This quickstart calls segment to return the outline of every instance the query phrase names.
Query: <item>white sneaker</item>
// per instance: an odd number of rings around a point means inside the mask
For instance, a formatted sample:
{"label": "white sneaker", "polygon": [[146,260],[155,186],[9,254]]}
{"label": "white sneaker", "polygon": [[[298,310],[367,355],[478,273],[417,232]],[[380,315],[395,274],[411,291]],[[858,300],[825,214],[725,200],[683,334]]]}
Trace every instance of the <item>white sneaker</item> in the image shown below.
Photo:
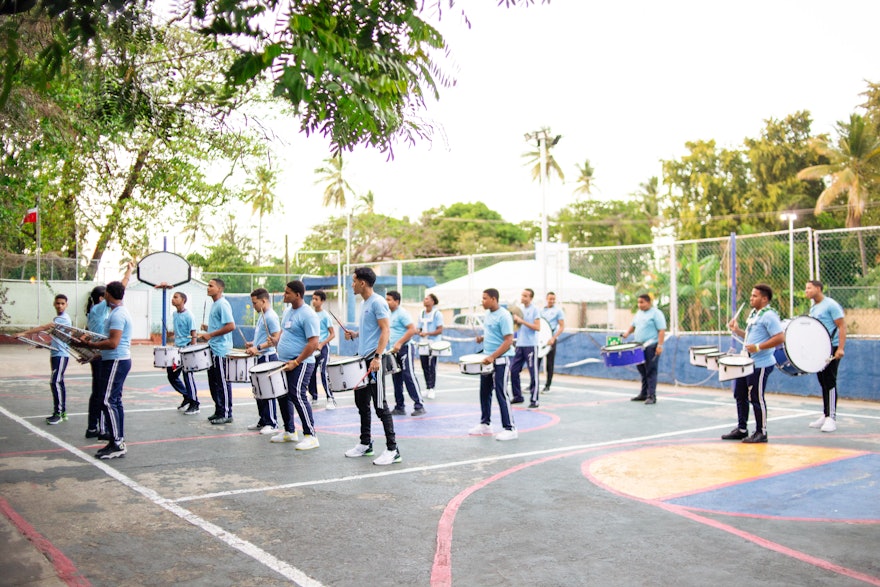
{"label": "white sneaker", "polygon": [[426,398],[429,399],[435,399],[436,395],[436,393],[434,389],[428,389],[426,394]]}
{"label": "white sneaker", "polygon": [[285,431],[271,437],[270,442],[274,443],[278,443],[297,442],[297,432],[290,433],[290,432]]}
{"label": "white sneaker", "polygon": [[373,461],[373,464],[382,466],[396,463],[400,463],[402,460],[398,449],[390,450],[386,449],[380,457]]}
{"label": "white sneaker", "polygon": [[279,429],[270,425],[266,425],[259,429],[261,435],[277,434],[279,431]]}
{"label": "white sneaker", "polygon": [[826,417],[823,415],[817,419],[809,424],[810,429],[811,428],[822,428],[822,427],[826,420]]}
{"label": "white sneaker", "polygon": [[262,430],[263,426],[262,427],[258,421],[257,423],[250,425],[247,426],[247,430],[255,431],[260,430]]}
{"label": "white sneaker", "polygon": [[836,422],[834,418],[826,418],[821,428],[821,432],[833,432],[837,430]]}
{"label": "white sneaker", "polygon": [[499,441],[504,441],[513,440],[518,438],[518,433],[516,429],[508,430],[506,429],[495,435],[495,439]]}
{"label": "white sneaker", "polygon": [[296,445],[295,450],[309,450],[320,447],[318,439],[312,435],[304,435],[304,439]]}
{"label": "white sneaker", "polygon": [[345,452],[346,457],[354,458],[366,456],[372,456],[374,455],[372,444],[368,445],[359,444]]}
{"label": "white sneaker", "polygon": [[492,425],[480,423],[469,430],[469,435],[479,436],[482,435],[489,435],[493,433],[491,426]]}
{"label": "white sneaker", "polygon": [[335,399],[333,398],[328,398],[325,410],[334,410],[337,408],[337,404]]}

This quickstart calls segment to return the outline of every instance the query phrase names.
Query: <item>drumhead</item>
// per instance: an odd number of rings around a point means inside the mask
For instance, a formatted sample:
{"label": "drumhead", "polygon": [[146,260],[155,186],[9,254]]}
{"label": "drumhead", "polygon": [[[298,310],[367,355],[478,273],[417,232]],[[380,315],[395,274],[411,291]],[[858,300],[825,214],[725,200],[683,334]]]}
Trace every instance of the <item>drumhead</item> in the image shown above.
{"label": "drumhead", "polygon": [[718,347],[708,347],[706,348],[700,348],[692,351],[694,355],[708,355],[719,352]]}
{"label": "drumhead", "polygon": [[719,365],[732,366],[746,366],[755,362],[752,358],[739,355],[732,355],[730,356],[718,358]]}
{"label": "drumhead", "polygon": [[358,362],[363,360],[363,357],[359,356],[353,356],[351,357],[340,357],[334,360],[327,363],[328,367],[338,365],[344,365]]}
{"label": "drumhead", "polygon": [[180,352],[183,353],[198,352],[209,348],[210,345],[207,343],[201,343],[203,344],[191,345],[180,348]]}
{"label": "drumhead", "polygon": [[227,354],[226,357],[229,359],[245,359],[253,357],[245,352],[234,351]]}
{"label": "drumhead", "polygon": [[451,342],[447,341],[437,341],[435,342],[430,342],[429,345],[430,349],[440,351],[446,350],[451,348]]}
{"label": "drumhead", "polygon": [[271,371],[277,369],[284,366],[285,362],[281,361],[268,361],[251,367],[250,372],[251,374],[256,373],[261,373]]}
{"label": "drumhead", "polygon": [[823,370],[827,364],[827,360],[831,355],[832,344],[830,335],[824,325],[817,319],[807,316],[799,316],[792,319],[785,328],[785,338],[784,347],[786,355],[793,366],[803,372],[810,373],[817,373]]}
{"label": "drumhead", "polygon": [[539,318],[539,323],[540,327],[537,336],[538,346],[543,347],[548,345],[549,341],[552,337],[553,333],[549,323],[545,318]]}
{"label": "drumhead", "polygon": [[459,362],[464,363],[481,363],[487,356],[486,354],[482,354],[476,353],[478,354],[471,354],[463,355],[459,358]]}
{"label": "drumhead", "polygon": [[643,346],[639,343],[623,343],[619,344],[606,346],[601,349],[605,352],[616,352],[634,349]]}

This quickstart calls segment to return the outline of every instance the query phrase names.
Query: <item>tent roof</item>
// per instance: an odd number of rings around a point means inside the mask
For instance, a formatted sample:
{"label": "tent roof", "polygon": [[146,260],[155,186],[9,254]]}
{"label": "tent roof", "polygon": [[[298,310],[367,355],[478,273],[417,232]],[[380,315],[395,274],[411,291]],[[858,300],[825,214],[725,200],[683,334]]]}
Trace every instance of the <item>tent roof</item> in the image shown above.
{"label": "tent roof", "polygon": [[452,308],[463,308],[479,306],[483,289],[494,288],[499,290],[501,304],[519,303],[522,290],[527,287],[535,290],[535,299],[543,299],[546,294],[544,289],[545,269],[547,290],[556,293],[559,302],[613,302],[615,298],[615,287],[568,272],[560,272],[555,267],[542,265],[536,260],[502,261],[486,268],[428,289],[427,293],[435,293],[443,307]]}

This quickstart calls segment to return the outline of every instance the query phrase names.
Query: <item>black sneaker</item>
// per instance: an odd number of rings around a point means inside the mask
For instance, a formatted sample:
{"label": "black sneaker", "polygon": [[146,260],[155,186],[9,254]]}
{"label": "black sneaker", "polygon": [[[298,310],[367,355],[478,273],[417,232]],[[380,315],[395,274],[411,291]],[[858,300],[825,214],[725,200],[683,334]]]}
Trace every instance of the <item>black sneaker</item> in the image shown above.
{"label": "black sneaker", "polygon": [[85,436],[86,439],[98,438],[99,434],[98,430],[96,429],[87,429]]}
{"label": "black sneaker", "polygon": [[518,397],[520,398],[515,398],[511,400],[512,405],[513,404],[517,404],[525,402],[523,397]]}
{"label": "black sneaker", "polygon": [[209,421],[213,425],[219,425],[233,423],[233,417],[219,417],[218,418],[214,418]]}
{"label": "black sneaker", "polygon": [[742,440],[743,443],[768,443],[768,438],[766,434],[759,432],[761,431],[756,431],[750,436]]}
{"label": "black sneaker", "polygon": [[651,405],[656,404],[656,398],[654,397],[647,397],[645,400],[645,405]]}
{"label": "black sneaker", "polygon": [[178,411],[183,411],[189,406],[190,402],[188,399],[184,398],[181,403],[177,408]]}
{"label": "black sneaker", "polygon": [[409,415],[414,416],[421,416],[426,414],[426,410],[422,407],[423,408],[417,408]]}
{"label": "black sneaker", "polygon": [[534,409],[539,408],[539,403],[537,402],[531,402],[528,407],[529,408]]}
{"label": "black sneaker", "polygon": [[730,432],[721,436],[721,440],[743,440],[749,436],[747,430],[745,431],[735,428]]}
{"label": "black sneaker", "polygon": [[184,413],[184,415],[194,415],[200,413],[200,404],[197,402],[192,402],[187,405],[189,406]]}
{"label": "black sneaker", "polygon": [[648,396],[644,395],[640,395],[642,394],[630,398],[630,401],[646,401]]}
{"label": "black sneaker", "polygon": [[106,446],[96,452],[96,458],[105,460],[124,457],[127,451],[124,441],[117,443],[112,441]]}
{"label": "black sneaker", "polygon": [[391,411],[391,415],[396,416],[402,416],[406,415],[405,409],[401,408],[395,408]]}
{"label": "black sneaker", "polygon": [[63,421],[62,415],[60,413],[56,413],[46,418],[46,423],[49,425],[57,425]]}

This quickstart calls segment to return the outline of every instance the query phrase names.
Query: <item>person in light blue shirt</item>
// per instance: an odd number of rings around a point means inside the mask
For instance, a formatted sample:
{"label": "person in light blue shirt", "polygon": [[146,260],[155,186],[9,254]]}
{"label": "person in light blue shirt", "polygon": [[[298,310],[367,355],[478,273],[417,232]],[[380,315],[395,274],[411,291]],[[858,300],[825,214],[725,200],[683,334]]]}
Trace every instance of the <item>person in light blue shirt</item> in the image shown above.
{"label": "person in light blue shirt", "polygon": [[[272,307],[269,291],[264,288],[258,288],[251,292],[251,301],[254,312],[258,315],[253,340],[245,342],[246,351],[248,355],[258,357],[257,364],[279,360],[276,348],[281,334],[280,319]],[[259,417],[257,423],[248,426],[248,430],[255,430],[265,435],[278,433],[277,422],[277,411],[276,398],[263,399],[255,398]]]}
{"label": "person in light blue shirt", "polygon": [[208,324],[202,324],[201,329],[206,332],[200,335],[202,339],[207,341],[212,351],[212,362],[208,370],[208,384],[215,406],[214,414],[208,418],[209,422],[214,425],[233,423],[232,408],[232,387],[226,375],[226,363],[224,359],[233,346],[232,333],[235,329],[235,325],[231,307],[228,301],[222,296],[225,289],[225,282],[219,278],[214,278],[209,281],[207,288],[207,294],[214,302],[209,312]]}
{"label": "person in light blue shirt", "polygon": [[521,388],[520,373],[524,365],[528,368],[530,375],[530,401],[529,408],[539,408],[539,367],[537,334],[540,329],[540,310],[533,304],[534,292],[531,288],[525,288],[521,294],[522,310],[523,316],[513,315],[514,322],[519,328],[516,339],[516,347],[515,354],[510,366],[510,373],[511,387],[513,396],[512,403],[522,403],[524,400]]}
{"label": "person in light blue shirt", "polygon": [[105,297],[109,310],[107,321],[107,339],[86,341],[87,346],[101,351],[101,363],[100,386],[103,391],[101,417],[106,427],[105,433],[109,436],[109,443],[94,455],[100,459],[109,459],[123,457],[128,453],[124,440],[124,410],[122,402],[122,394],[125,380],[131,368],[131,359],[130,350],[132,331],[132,320],[123,303],[125,287],[121,281],[107,283]]}
{"label": "person in light blue shirt", "polygon": [[480,374],[480,388],[481,422],[470,430],[468,434],[476,436],[492,434],[491,419],[492,396],[493,392],[498,403],[503,430],[495,435],[495,439],[500,441],[515,440],[518,436],[512,412],[511,399],[507,392],[509,377],[508,365],[514,356],[513,348],[513,320],[509,311],[499,305],[499,293],[497,289],[489,288],[482,293],[482,307],[487,311],[484,320],[484,334],[476,337],[476,343],[483,343],[484,365],[493,365],[493,372]]}
{"label": "person in light blue shirt", "polygon": [[[194,415],[200,412],[194,372],[183,370],[183,365],[179,363],[172,366],[166,367],[167,379],[174,390],[181,394],[182,400],[177,409],[187,415]],[[179,349],[184,348],[196,340],[196,328],[194,316],[185,306],[187,299],[185,292],[179,291],[172,295],[171,303],[175,310],[172,317],[172,323],[174,335],[174,345]]]}
{"label": "person in light blue shirt", "polygon": [[330,351],[329,344],[335,337],[335,329],[329,313],[322,308],[327,298],[325,291],[319,289],[313,292],[311,303],[319,320],[320,329],[318,349],[316,356],[316,366],[309,384],[309,392],[313,401],[317,402],[318,396],[317,381],[319,377],[325,392],[327,410],[336,410],[337,404],[330,386],[327,371],[327,366]]}
{"label": "person in light blue shirt", "polygon": [[372,463],[376,465],[389,465],[401,462],[401,456],[397,445],[392,416],[387,404],[385,384],[385,365],[380,356],[388,345],[390,337],[390,309],[385,298],[374,292],[373,287],[376,281],[376,274],[371,268],[359,267],[354,272],[352,279],[352,290],[363,299],[358,330],[347,330],[344,335],[348,339],[358,338],[358,353],[367,363],[366,384],[354,389],[355,402],[360,416],[360,433],[359,444],[345,452],[346,457],[355,458],[374,455],[371,437],[371,402],[382,424],[386,439],[386,450]]}
{"label": "person in light blue shirt", "polygon": [[[46,424],[55,425],[67,420],[66,409],[66,386],[63,378],[70,359],[69,347],[54,337],[51,344],[50,359],[51,374],[50,381],[50,389],[53,399],[53,414],[46,418]],[[71,326],[72,322],[66,311],[68,300],[67,296],[63,294],[57,294],[54,299],[53,304],[56,311],[56,315],[52,322],[20,332],[15,336],[22,337],[41,332],[50,332],[56,325],[65,326]]]}
{"label": "person in light blue shirt", "polygon": [[565,317],[564,312],[560,307],[556,305],[556,294],[553,292],[548,292],[546,299],[546,305],[541,311],[541,318],[547,321],[550,327],[552,335],[547,344],[550,348],[546,355],[546,381],[542,392],[549,393],[554,372],[556,349],[558,338],[563,333],[565,326]]}
{"label": "person in light blue shirt", "polygon": [[844,311],[841,305],[830,297],[824,295],[822,281],[812,280],[806,283],[805,290],[805,297],[813,302],[809,312],[810,316],[819,320],[828,331],[831,338],[832,350],[832,357],[824,369],[816,374],[822,390],[823,402],[823,415],[808,425],[813,428],[819,428],[823,432],[834,432],[837,428],[836,422],[837,388],[837,373],[840,362],[844,355],[847,334]]}
{"label": "person in light blue shirt", "polygon": [[[744,340],[744,350],[749,353],[754,363],[754,373],[736,379],[734,385],[734,396],[737,404],[738,426],[729,433],[722,435],[722,440],[741,440],[745,443],[764,443],[768,442],[767,429],[767,412],[765,400],[766,382],[775,365],[774,348],[784,342],[784,334],[778,314],[769,306],[773,293],[769,285],[759,284],[752,289],[750,296],[750,305],[752,310],[747,319],[746,330],[739,328],[735,318],[730,320],[728,326],[732,332]],[[756,429],[753,435],[749,436],[747,426],[750,401],[755,415]]]}
{"label": "person in light blue shirt", "polygon": [[641,389],[640,394],[630,399],[632,401],[644,401],[646,405],[652,405],[656,403],[656,394],[658,365],[663,349],[663,345],[667,326],[665,317],[659,309],[653,306],[651,296],[647,294],[640,294],[637,301],[638,309],[628,330],[621,334],[624,340],[633,333],[636,342],[641,343],[644,353],[644,362],[637,366],[641,379]]}
{"label": "person in light blue shirt", "polygon": [[442,313],[436,307],[439,303],[438,297],[432,293],[428,293],[423,300],[424,309],[420,313],[418,326],[420,341],[420,361],[426,383],[426,399],[435,399],[436,371],[438,357],[430,352],[429,348],[425,347],[424,343],[438,342],[442,340],[442,334],[444,326]]}
{"label": "person in light blue shirt", "polygon": [[391,415],[401,416],[406,415],[405,400],[403,393],[404,385],[413,402],[415,410],[409,415],[416,416],[421,416],[426,414],[420,393],[419,383],[414,371],[414,362],[416,354],[416,348],[409,342],[416,332],[414,322],[405,308],[401,307],[401,294],[397,291],[393,290],[386,293],[386,300],[391,311],[390,322],[389,349],[400,366],[400,371],[392,374],[395,398],[395,407]]}
{"label": "person in light blue shirt", "polygon": [[287,284],[284,295],[284,302],[290,305],[283,315],[281,322],[281,335],[277,348],[279,359],[286,363],[284,369],[286,373],[288,394],[278,398],[285,430],[270,438],[271,442],[281,443],[295,441],[297,437],[293,417],[294,408],[299,415],[305,438],[295,446],[296,450],[308,450],[320,447],[314,425],[313,413],[308,397],[308,385],[315,367],[314,353],[317,348],[320,329],[318,318],[312,307],[304,302],[305,287],[302,281],[294,280]]}

